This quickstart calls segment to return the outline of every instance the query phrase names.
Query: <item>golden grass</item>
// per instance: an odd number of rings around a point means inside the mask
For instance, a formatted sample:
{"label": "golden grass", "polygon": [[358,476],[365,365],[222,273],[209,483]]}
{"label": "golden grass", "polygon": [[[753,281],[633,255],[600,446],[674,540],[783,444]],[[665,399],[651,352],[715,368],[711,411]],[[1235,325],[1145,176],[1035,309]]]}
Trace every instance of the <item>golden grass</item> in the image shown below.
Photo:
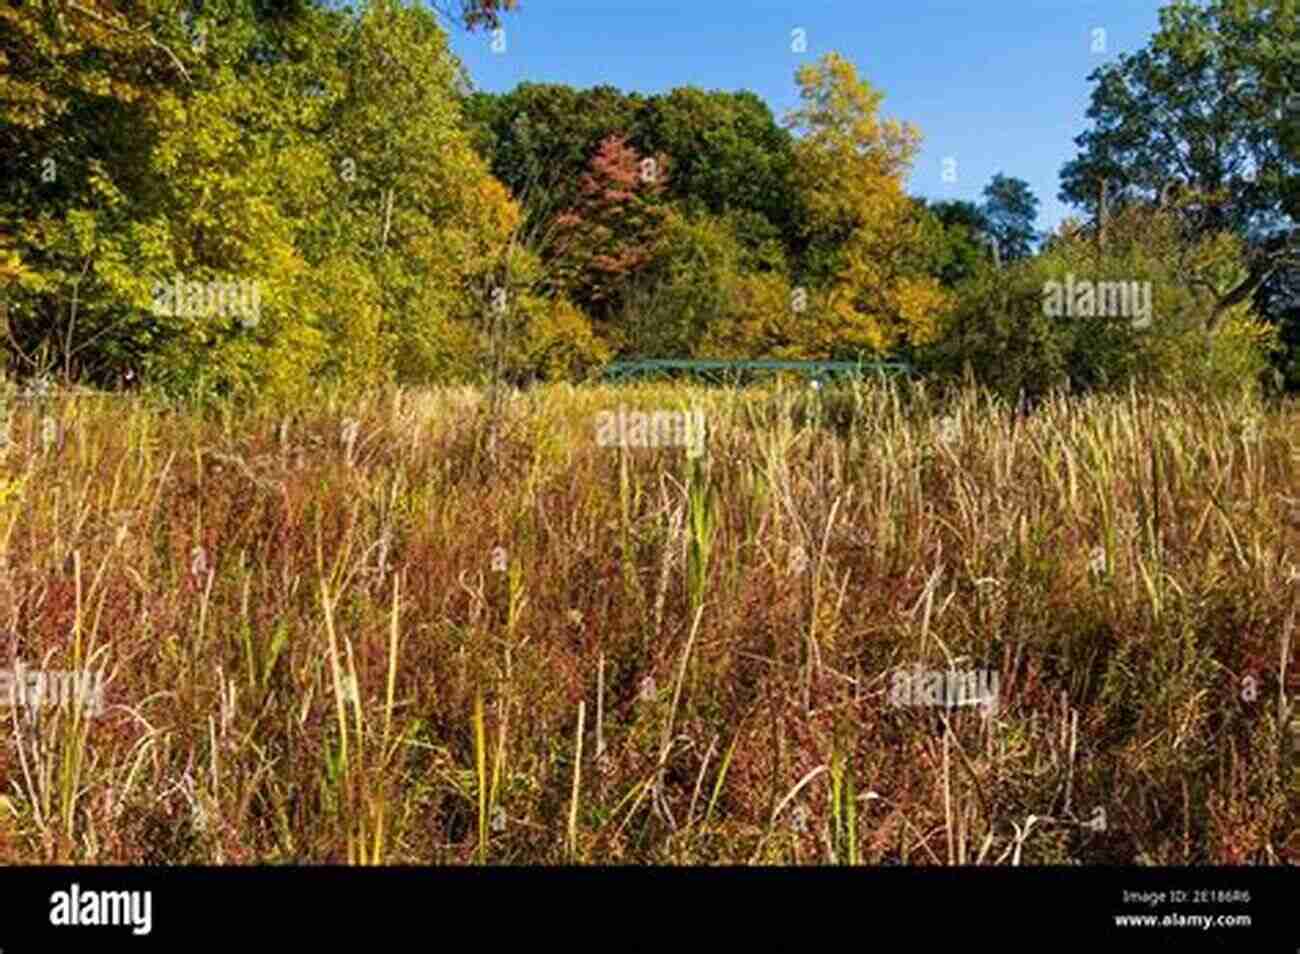
{"label": "golden grass", "polygon": [[[496,459],[486,451],[486,403],[471,389],[381,393],[293,408],[183,410],[136,397],[52,397],[43,409],[8,397],[10,445],[0,460],[0,628],[12,634],[0,663],[106,671],[105,714],[53,709],[5,709],[0,761],[0,861],[40,863],[832,863],[836,864],[1291,863],[1300,862],[1300,779],[1295,746],[1300,510],[1295,408],[1140,395],[1049,401],[1028,419],[974,391],[945,402],[896,388],[711,390],[660,384],[619,388],[554,386],[508,395]],[[595,416],[622,403],[651,411],[701,407],[708,428],[704,457],[691,461],[682,448],[598,447]],[[996,712],[890,705],[892,673],[913,667],[992,670],[1000,688]],[[58,421],[64,439],[42,445],[43,413]]]}

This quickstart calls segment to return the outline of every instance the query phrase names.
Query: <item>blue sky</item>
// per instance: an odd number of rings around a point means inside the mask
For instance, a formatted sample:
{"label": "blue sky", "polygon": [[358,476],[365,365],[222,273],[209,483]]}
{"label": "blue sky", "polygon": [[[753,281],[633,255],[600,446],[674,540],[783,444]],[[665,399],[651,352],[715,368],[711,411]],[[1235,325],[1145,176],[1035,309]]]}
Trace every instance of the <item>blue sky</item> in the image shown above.
{"label": "blue sky", "polygon": [[[1092,70],[1118,54],[1141,49],[1158,26],[1159,0],[702,0],[521,0],[521,8],[504,19],[505,51],[493,53],[491,34],[452,29],[452,43],[478,89],[501,93],[524,81],[565,83],[581,88],[603,83],[650,94],[685,85],[727,90],[748,89],[765,98],[779,119],[797,100],[793,78],[795,67],[835,50],[854,62],[863,76],[884,93],[883,114],[915,123],[925,137],[908,185],[910,192],[931,198],[979,200],[984,186],[998,172],[1026,180],[1040,200],[1039,229],[1051,229],[1071,210],[1056,199],[1060,167],[1075,155],[1073,138],[1085,128]],[[792,30],[806,30],[806,53],[792,52]],[[956,183],[943,181],[944,158],[956,159]],[[1094,30],[1104,30],[1105,52],[1094,52]]]}

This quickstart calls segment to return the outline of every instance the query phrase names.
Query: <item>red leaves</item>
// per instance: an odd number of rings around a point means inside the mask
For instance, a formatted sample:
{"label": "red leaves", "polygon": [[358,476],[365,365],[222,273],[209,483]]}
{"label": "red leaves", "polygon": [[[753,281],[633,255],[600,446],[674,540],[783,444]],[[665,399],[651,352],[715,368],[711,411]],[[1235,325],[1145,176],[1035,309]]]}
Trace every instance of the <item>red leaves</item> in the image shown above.
{"label": "red leaves", "polygon": [[651,264],[659,254],[667,208],[662,202],[669,169],[666,156],[643,157],[623,136],[613,135],[603,140],[580,180],[577,204],[554,218],[556,268],[569,294],[581,305],[610,307],[620,287],[629,277]]}

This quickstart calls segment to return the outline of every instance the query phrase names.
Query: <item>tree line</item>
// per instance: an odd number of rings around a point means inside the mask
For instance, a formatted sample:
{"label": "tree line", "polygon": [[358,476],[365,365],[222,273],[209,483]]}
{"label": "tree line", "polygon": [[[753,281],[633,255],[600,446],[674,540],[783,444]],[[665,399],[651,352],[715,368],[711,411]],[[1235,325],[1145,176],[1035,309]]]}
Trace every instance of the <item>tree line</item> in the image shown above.
{"label": "tree line", "polygon": [[[11,374],[49,374],[110,387],[127,375],[172,393],[292,395],[319,385],[577,378],[614,357],[908,358],[932,375],[976,379],[1009,395],[1124,386],[1135,379],[1171,387],[1231,386],[1264,373],[1300,385],[1300,99],[1300,15],[1296,0],[1174,0],[1147,46],[1099,68],[1077,154],[1061,171],[1061,197],[1079,211],[1049,236],[1035,232],[1038,200],[1020,178],[997,174],[977,202],[928,202],[905,188],[922,136],[912,124],[881,115],[882,92],[835,53],[793,71],[800,105],[779,119],[756,94],[682,87],[660,95],[527,82],[501,95],[476,92],[448,44],[448,29],[495,29],[513,1],[463,0],[431,6],[371,0],[354,10],[311,0],[52,0],[0,8],[0,315]],[[1044,306],[1045,290],[1077,284],[1149,284],[1153,321],[1140,325],[1078,308],[1066,318]],[[216,290],[237,286],[255,292],[257,319],[213,304]],[[179,306],[158,309],[160,287]]]}

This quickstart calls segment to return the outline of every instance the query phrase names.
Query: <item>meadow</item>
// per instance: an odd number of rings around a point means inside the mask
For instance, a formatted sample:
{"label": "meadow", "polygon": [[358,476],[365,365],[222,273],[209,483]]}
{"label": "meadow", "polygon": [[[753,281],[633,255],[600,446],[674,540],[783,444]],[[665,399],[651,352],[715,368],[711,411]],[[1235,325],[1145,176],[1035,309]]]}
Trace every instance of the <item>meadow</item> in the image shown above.
{"label": "meadow", "polygon": [[[384,389],[299,403],[189,407],[137,394],[5,393],[8,442],[0,459],[0,664],[104,673],[104,708],[9,706],[0,751],[0,863],[147,864],[349,863],[354,864],[1300,864],[1298,668],[1300,415],[1292,402],[1120,395],[1046,399],[1029,415],[973,388],[942,398],[915,384],[715,389],[671,383],[614,387],[555,384],[507,393],[497,409],[475,388]],[[623,405],[650,413],[701,412],[706,434],[698,458],[675,446],[607,446],[597,422]],[[899,671],[991,674],[997,707],[895,704]]]}

